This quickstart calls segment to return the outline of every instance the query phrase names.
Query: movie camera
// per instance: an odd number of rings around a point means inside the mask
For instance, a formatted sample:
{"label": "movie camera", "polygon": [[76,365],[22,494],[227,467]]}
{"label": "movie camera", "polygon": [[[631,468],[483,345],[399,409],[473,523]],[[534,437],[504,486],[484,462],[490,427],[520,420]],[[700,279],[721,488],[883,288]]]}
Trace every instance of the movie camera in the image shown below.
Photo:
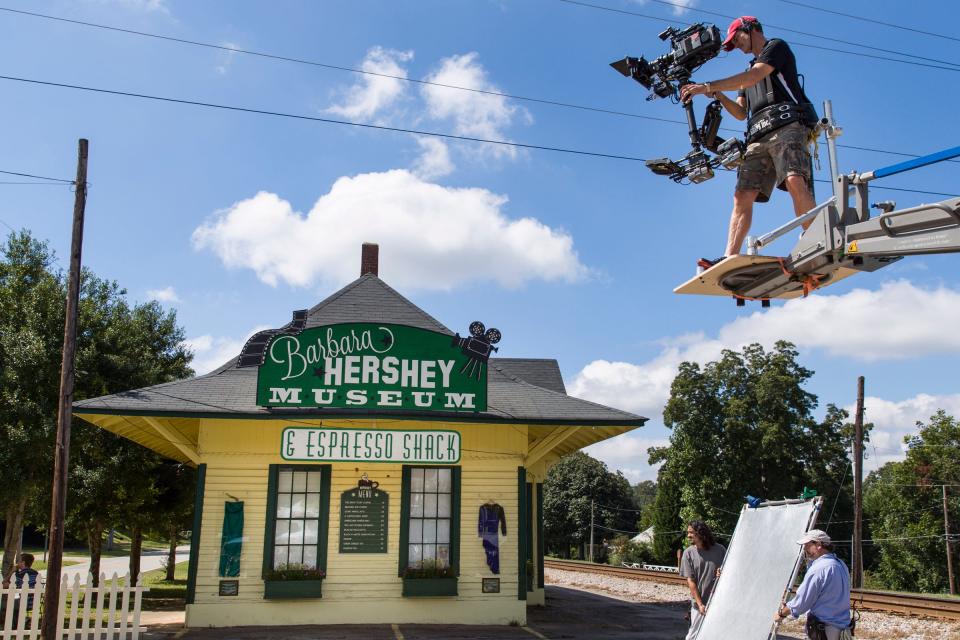
{"label": "movie camera", "polygon": [[[722,42],[720,31],[716,26],[698,23],[681,30],[669,27],[658,35],[662,41],[670,41],[671,51],[649,62],[642,56],[638,58],[630,57],[611,63],[612,67],[626,77],[632,78],[651,92],[646,99],[669,98],[679,103],[679,88],[690,83],[694,71],[719,54]],[[738,166],[744,150],[744,144],[737,138],[725,140],[717,136],[722,116],[722,105],[716,100],[708,104],[702,126],[698,126],[691,100],[684,104],[692,150],[678,161],[665,158],[646,161],[646,166],[656,174],[666,176],[678,183],[699,183],[714,177],[714,168],[721,166],[730,170]],[[712,158],[705,152],[704,148],[718,155]]]}

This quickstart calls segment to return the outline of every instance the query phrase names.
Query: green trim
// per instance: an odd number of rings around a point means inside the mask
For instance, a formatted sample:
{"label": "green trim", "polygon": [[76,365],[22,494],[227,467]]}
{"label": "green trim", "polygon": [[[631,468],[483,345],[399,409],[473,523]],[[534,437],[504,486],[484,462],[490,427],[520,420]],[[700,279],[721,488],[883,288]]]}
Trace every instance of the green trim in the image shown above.
{"label": "green trim", "polygon": [[465,424],[516,424],[577,426],[581,427],[626,426],[642,427],[650,418],[640,417],[619,420],[615,419],[587,420],[557,419],[547,419],[519,416],[501,417],[472,415],[468,420],[463,413],[393,412],[388,413],[358,410],[290,411],[273,410],[253,413],[249,412],[227,410],[206,412],[156,411],[132,409],[117,409],[105,408],[97,409],[74,406],[73,413],[81,416],[86,415],[113,415],[133,417],[147,417],[264,420],[329,419],[340,417],[349,418],[406,419],[425,421],[455,422]]}
{"label": "green trim", "polygon": [[[527,524],[525,557],[526,559],[525,567],[526,589],[529,592],[534,590],[534,581],[532,573],[534,556],[533,537],[534,516],[533,509],[533,483],[526,483],[525,510],[525,519]],[[526,570],[528,566],[532,570]]]}
{"label": "green trim", "polygon": [[200,548],[200,536],[202,524],[202,517],[205,488],[206,463],[198,464],[197,470],[193,522],[191,534],[191,545],[189,557],[186,599],[186,604],[194,604]]}
{"label": "green trim", "polygon": [[518,522],[517,548],[518,564],[518,590],[517,594],[518,600],[527,600],[526,577],[526,564],[527,538],[529,531],[529,525],[527,521],[526,494],[526,468],[519,466],[517,472]]}
{"label": "green trim", "polygon": [[219,564],[219,577],[239,577],[242,552],[242,547],[244,520],[244,502],[240,501],[224,502],[224,517],[221,535],[221,542]]}
{"label": "green trim", "polygon": [[543,507],[543,483],[536,483],[536,501],[537,507],[536,518],[537,546],[537,586],[540,590],[544,588],[544,530]]}
{"label": "green trim", "polygon": [[[400,531],[399,540],[398,576],[403,577],[404,571],[408,565],[410,504],[411,474],[412,469],[444,468],[451,469],[450,564],[456,571],[458,577],[460,573],[460,546],[461,512],[461,479],[462,467],[449,465],[414,465],[403,465],[401,476],[401,502],[399,527]],[[434,580],[432,579],[411,579],[415,580]],[[454,588],[453,596],[457,594]]]}
{"label": "green trim", "polygon": [[[351,462],[401,464],[405,462],[416,465],[420,463],[393,459],[384,459],[332,458],[313,459],[307,458],[290,458],[285,455],[284,446],[287,431],[294,430],[312,430],[379,432],[426,433],[421,429],[388,429],[331,427],[323,426],[304,426],[300,427],[285,427],[281,433],[281,441],[280,454],[282,459],[286,461],[305,462]],[[457,435],[458,448],[456,460],[443,461],[443,464],[457,464],[461,461],[462,435],[459,431],[449,429],[433,429],[428,433],[451,433]],[[440,463],[431,461],[422,463],[426,465],[436,465]]]}
{"label": "green trim", "polygon": [[294,581],[284,580],[276,581],[264,580],[264,599],[293,599],[316,598],[322,597],[322,580],[306,580]]}
{"label": "green trim", "polygon": [[263,576],[273,569],[277,500],[278,477],[280,469],[288,469],[296,471],[320,471],[321,475],[319,528],[317,546],[317,566],[325,572],[327,568],[327,553],[330,505],[331,465],[311,465],[271,464],[269,468],[264,536],[264,548],[262,568]]}
{"label": "green trim", "polygon": [[455,576],[448,578],[403,578],[402,596],[406,597],[425,597],[458,596],[458,580]]}
{"label": "green trim", "polygon": [[399,543],[398,576],[402,577],[408,562],[409,524],[410,504],[409,497],[411,486],[411,467],[406,465],[402,467],[401,478],[401,504],[399,526]]}

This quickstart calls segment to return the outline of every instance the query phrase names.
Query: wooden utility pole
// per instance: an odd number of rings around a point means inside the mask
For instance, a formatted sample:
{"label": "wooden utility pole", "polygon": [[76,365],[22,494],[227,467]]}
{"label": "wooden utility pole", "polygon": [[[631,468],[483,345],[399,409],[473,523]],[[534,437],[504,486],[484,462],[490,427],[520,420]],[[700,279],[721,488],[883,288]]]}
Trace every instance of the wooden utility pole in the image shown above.
{"label": "wooden utility pole", "polygon": [[854,443],[854,524],[852,553],[851,584],[852,588],[862,588],[862,582],[862,490],[863,433],[864,376],[858,377]]}
{"label": "wooden utility pole", "polygon": [[80,138],[78,146],[78,158],[73,217],[72,237],[62,361],[54,467],[47,573],[47,579],[44,594],[44,606],[41,624],[41,639],[56,640],[59,617],[59,608],[67,485],[67,479],[74,384],[74,374],[83,231],[87,186],[88,141]]}
{"label": "wooden utility pole", "polygon": [[595,502],[591,500],[591,511],[590,534],[590,538],[589,561],[592,562],[594,561],[594,524]]}
{"label": "wooden utility pole", "polygon": [[947,497],[947,485],[942,485],[943,495],[944,527],[947,558],[948,579],[950,594],[956,595],[955,585],[953,573],[952,552],[952,547],[950,535],[949,515]]}

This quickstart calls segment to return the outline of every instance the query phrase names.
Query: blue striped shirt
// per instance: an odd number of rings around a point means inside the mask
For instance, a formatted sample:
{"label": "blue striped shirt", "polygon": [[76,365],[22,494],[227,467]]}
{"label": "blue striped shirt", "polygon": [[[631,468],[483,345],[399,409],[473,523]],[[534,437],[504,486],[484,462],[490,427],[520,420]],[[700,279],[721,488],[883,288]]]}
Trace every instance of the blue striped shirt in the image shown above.
{"label": "blue striped shirt", "polygon": [[809,612],[821,621],[831,626],[842,629],[847,628],[850,623],[850,593],[849,572],[846,565],[831,552],[818,558],[811,563],[795,597],[786,604],[794,618]]}

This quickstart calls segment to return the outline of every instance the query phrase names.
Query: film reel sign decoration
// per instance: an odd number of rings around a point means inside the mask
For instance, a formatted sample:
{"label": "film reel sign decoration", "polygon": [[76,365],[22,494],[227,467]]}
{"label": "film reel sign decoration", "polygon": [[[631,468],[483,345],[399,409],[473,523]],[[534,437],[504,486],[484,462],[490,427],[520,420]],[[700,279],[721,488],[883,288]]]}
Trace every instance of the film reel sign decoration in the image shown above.
{"label": "film reel sign decoration", "polygon": [[469,326],[469,336],[461,337],[458,332],[452,339],[452,346],[457,347],[469,358],[460,370],[460,374],[464,374],[468,377],[476,377],[479,381],[483,370],[492,352],[498,351],[497,347],[493,346],[501,340],[502,336],[501,332],[495,328],[486,329],[484,322],[474,321]]}

